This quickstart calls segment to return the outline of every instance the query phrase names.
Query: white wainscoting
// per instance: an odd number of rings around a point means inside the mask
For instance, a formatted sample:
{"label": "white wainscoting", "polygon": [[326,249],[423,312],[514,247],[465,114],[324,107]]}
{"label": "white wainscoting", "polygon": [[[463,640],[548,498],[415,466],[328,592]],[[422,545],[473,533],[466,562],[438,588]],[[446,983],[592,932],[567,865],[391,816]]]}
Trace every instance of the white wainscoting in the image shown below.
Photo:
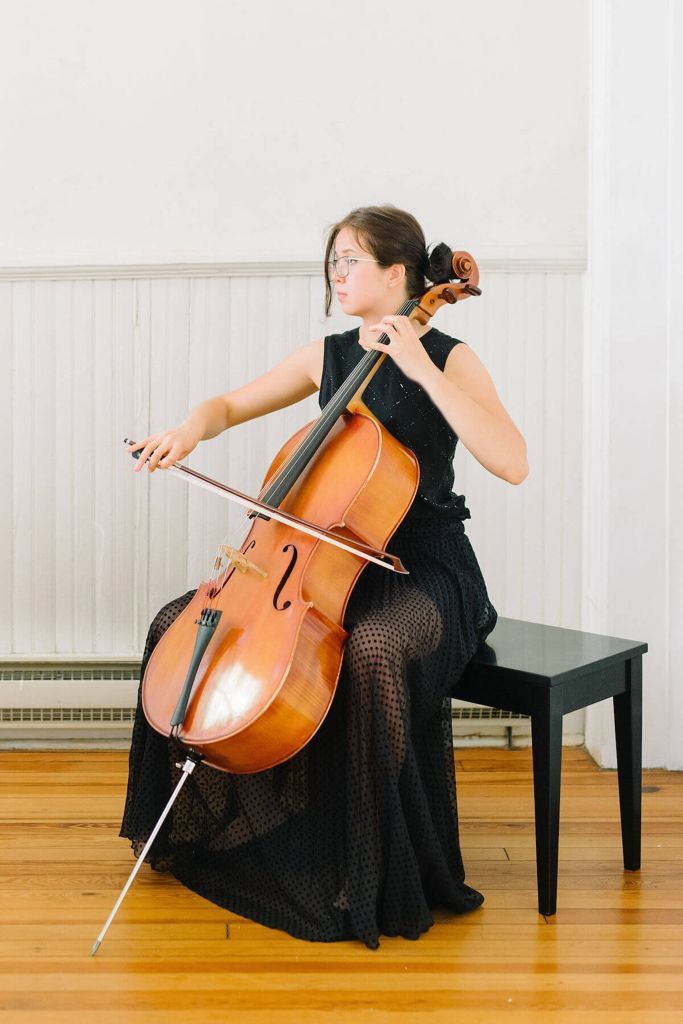
{"label": "white wainscoting", "polygon": [[[4,368],[0,384],[3,450],[0,519],[0,660],[5,661],[106,655],[111,661],[141,655],[150,620],[164,603],[194,587],[209,574],[219,542],[238,544],[247,530],[240,508],[163,472],[134,474],[122,438],[139,438],[178,423],[192,406],[210,396],[234,389],[271,367],[299,344],[358,323],[339,314],[324,320],[322,277],[313,263],[163,267],[41,268],[0,271],[0,340]],[[527,439],[530,474],[520,487],[492,477],[463,447],[456,454],[456,492],[465,494],[472,516],[465,527],[481,564],[492,601],[500,614],[575,628],[581,627],[582,261],[526,260],[480,261],[482,296],[439,311],[433,323],[441,329],[468,342],[488,367],[503,402]],[[186,461],[191,467],[254,495],[278,447],[300,426],[318,416],[317,395],[304,402],[232,430],[200,446]]]}

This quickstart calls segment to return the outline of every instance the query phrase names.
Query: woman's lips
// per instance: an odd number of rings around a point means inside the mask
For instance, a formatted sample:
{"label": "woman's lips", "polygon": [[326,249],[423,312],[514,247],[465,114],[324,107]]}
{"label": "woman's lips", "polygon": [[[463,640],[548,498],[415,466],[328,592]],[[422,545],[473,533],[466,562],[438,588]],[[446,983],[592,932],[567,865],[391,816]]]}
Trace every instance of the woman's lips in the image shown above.
{"label": "woman's lips", "polygon": [[336,292],[338,298],[344,298],[346,297],[346,293]]}

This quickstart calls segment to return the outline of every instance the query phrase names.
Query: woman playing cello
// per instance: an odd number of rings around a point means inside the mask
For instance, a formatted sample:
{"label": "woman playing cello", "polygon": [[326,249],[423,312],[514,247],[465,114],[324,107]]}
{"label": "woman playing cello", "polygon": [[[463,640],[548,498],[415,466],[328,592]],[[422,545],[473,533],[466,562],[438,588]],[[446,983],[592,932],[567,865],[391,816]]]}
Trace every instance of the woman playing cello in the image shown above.
{"label": "woman playing cello", "polygon": [[[344,312],[360,319],[360,326],[304,344],[263,375],[236,390],[201,402],[180,425],[129,446],[140,453],[135,470],[167,468],[224,430],[292,404],[318,391],[322,409],[369,349],[389,354],[362,394],[364,405],[419,459],[420,479],[415,500],[387,546],[409,571],[405,575],[367,564],[351,595],[343,622],[347,637],[337,691],[323,723],[307,745],[287,761],[261,772],[234,775],[202,764],[190,778],[148,857],[153,869],[169,871],[191,890],[235,913],[309,941],[359,940],[376,950],[380,934],[416,939],[433,924],[432,907],[445,907],[460,915],[481,906],[484,896],[466,884],[459,843],[451,720],[451,693],[470,659],[498,621],[463,523],[470,515],[462,496],[453,493],[455,449],[458,439],[488,471],[512,484],[521,483],[528,473],[525,441],[501,403],[486,368],[466,343],[394,312],[433,283],[447,280],[453,253],[442,243],[429,254],[421,227],[412,215],[392,206],[358,208],[329,229],[325,259],[327,315],[334,290]],[[127,796],[120,833],[139,855],[167,798],[176,770],[169,740],[148,726],[139,698],[131,746]],[[141,681],[155,644],[196,593],[194,589],[164,605],[150,624],[141,667]]]}

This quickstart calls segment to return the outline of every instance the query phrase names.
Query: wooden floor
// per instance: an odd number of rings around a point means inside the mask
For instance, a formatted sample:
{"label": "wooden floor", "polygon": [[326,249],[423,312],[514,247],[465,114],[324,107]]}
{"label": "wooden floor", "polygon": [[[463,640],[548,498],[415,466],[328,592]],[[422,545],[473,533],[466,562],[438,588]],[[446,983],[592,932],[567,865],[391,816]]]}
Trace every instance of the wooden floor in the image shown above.
{"label": "wooden floor", "polygon": [[453,1022],[546,1021],[599,1022],[680,1022],[683,1018],[683,774],[654,770],[644,772],[643,864],[639,873],[622,870],[616,772],[598,769],[584,749],[564,748],[558,913],[547,920],[537,914],[534,843],[531,752],[483,749],[455,751],[462,846],[468,882],[486,895],[485,905],[463,917],[435,910],[435,925],[416,942],[383,936],[376,952],[359,943],[309,943],[259,925],[212,904],[144,864],[95,957],[90,951],[134,863],[128,842],[118,837],[127,773],[126,751],[0,752],[0,818],[3,840],[0,850],[0,1021],[4,1024],[105,1024],[252,1022],[414,1021]]}

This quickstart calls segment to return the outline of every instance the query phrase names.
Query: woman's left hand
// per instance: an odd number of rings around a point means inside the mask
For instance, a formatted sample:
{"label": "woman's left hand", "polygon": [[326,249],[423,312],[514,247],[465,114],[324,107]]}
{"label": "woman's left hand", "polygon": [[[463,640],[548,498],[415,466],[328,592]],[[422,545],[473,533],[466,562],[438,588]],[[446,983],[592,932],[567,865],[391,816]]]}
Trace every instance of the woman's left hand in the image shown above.
{"label": "woman's left hand", "polygon": [[[359,344],[367,350],[372,349],[387,353],[406,376],[424,386],[424,382],[436,368],[426,351],[411,321],[407,316],[387,315],[382,320],[367,329],[374,334],[374,340],[363,342],[359,337]],[[388,344],[380,343],[376,340],[385,332],[390,339]]]}

